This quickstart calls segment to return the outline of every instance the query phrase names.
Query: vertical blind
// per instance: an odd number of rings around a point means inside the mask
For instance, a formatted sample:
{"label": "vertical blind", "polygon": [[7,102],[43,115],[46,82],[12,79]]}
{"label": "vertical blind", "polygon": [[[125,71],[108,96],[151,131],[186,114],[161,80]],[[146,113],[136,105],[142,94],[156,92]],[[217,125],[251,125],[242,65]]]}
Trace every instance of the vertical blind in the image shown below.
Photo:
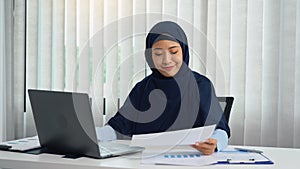
{"label": "vertical blind", "polygon": [[[231,144],[261,145],[265,146],[300,147],[300,70],[299,66],[300,62],[300,2],[296,0],[283,1],[277,0],[161,0],[28,0],[26,4],[26,89],[33,88],[53,90],[88,92],[93,101],[92,108],[95,121],[97,126],[101,126],[116,113],[119,104],[123,103],[133,86],[140,80],[151,73],[144,59],[144,43],[147,32],[156,23],[163,20],[169,20],[174,21],[181,25],[187,34],[190,48],[191,58],[190,67],[194,70],[205,75],[213,82],[218,96],[231,96],[235,97],[231,118],[229,122],[232,131]],[[26,109],[24,127],[27,135],[35,134],[30,104],[26,96]],[[16,1],[16,5],[25,6],[21,1]],[[101,116],[105,108],[106,116]],[[20,52],[15,55],[25,55]],[[102,98],[106,99],[105,105]]]}
{"label": "vertical blind", "polygon": [[5,94],[6,96],[5,89],[5,84],[7,84],[2,82],[5,82],[5,42],[4,44],[5,36],[5,13],[5,9],[4,0],[0,0],[0,83],[0,94],[1,92],[0,99],[0,124],[1,122],[0,129],[0,141],[2,142],[5,138],[6,122],[5,118],[6,118],[4,113],[6,110],[5,105],[6,107],[5,98]]}

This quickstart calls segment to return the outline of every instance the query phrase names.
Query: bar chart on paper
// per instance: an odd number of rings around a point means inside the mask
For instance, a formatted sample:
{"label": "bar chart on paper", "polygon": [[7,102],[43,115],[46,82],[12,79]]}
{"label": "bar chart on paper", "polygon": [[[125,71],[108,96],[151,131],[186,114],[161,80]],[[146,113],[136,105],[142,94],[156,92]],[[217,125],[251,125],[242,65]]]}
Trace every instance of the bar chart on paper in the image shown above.
{"label": "bar chart on paper", "polygon": [[174,153],[168,153],[160,154],[154,155],[156,154],[151,154],[143,153],[142,163],[145,164],[155,164],[174,165],[178,165],[195,166],[199,166],[208,165],[216,163],[216,159],[214,157],[210,156],[206,156],[202,155],[198,152],[178,152]]}
{"label": "bar chart on paper", "polygon": [[201,157],[200,153],[198,154],[194,153],[196,154],[186,153],[188,154],[164,154],[163,157],[167,159],[174,159],[179,158],[177,159],[186,158],[184,159],[191,158],[199,158]]}

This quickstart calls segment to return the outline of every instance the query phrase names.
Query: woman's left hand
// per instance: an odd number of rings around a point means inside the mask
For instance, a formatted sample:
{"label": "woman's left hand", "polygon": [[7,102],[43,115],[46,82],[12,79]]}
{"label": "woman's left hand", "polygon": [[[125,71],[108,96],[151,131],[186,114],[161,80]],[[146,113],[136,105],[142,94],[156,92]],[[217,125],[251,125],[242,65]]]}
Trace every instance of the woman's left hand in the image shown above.
{"label": "woman's left hand", "polygon": [[215,150],[217,146],[217,140],[212,138],[207,139],[206,141],[202,142],[197,142],[193,145],[191,146],[194,148],[198,150],[204,154],[205,155],[211,155],[214,151],[215,153]]}

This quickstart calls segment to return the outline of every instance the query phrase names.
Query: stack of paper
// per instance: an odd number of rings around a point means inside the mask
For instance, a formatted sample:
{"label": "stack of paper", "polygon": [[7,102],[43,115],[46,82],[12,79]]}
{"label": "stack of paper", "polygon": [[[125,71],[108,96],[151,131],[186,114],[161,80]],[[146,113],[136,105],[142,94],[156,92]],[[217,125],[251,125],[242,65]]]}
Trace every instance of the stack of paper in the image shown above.
{"label": "stack of paper", "polygon": [[[191,165],[195,166],[208,165],[218,162],[213,156],[207,156],[201,155],[199,151],[189,146],[194,144],[198,141],[204,141],[212,136],[215,129],[216,125],[208,126],[202,127],[175,131],[158,133],[150,134],[137,135],[133,135],[132,140],[130,146],[139,146],[146,147],[146,150],[143,152],[142,161],[143,164],[157,164],[180,165]],[[180,149],[176,149],[180,146],[185,146]]]}

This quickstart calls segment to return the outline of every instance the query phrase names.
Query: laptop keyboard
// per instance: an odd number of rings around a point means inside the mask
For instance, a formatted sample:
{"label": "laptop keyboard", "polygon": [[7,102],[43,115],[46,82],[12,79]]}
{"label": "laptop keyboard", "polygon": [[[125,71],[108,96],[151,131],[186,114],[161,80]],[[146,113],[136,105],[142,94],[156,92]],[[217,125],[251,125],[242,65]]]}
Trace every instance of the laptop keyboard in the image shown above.
{"label": "laptop keyboard", "polygon": [[129,147],[128,145],[116,143],[106,142],[99,142],[99,146],[100,152],[108,153],[112,152],[116,152],[124,149],[128,149]]}

